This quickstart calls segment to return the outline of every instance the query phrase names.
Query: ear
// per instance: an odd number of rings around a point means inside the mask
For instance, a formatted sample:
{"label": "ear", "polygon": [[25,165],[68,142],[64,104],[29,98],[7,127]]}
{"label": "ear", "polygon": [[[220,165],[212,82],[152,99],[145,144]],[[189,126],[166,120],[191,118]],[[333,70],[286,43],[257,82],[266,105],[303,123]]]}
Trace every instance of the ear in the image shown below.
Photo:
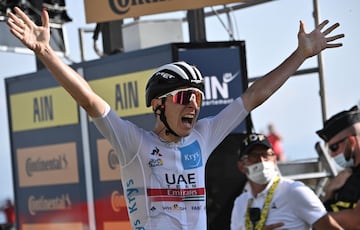
{"label": "ear", "polygon": [[354,149],[357,141],[356,138],[356,136],[352,136],[352,135],[348,137],[349,143],[350,141],[350,146],[352,150]]}
{"label": "ear", "polygon": [[244,161],[240,160],[238,161],[237,162],[237,167],[239,170],[241,172],[245,174],[249,173],[248,172],[248,171],[244,163]]}
{"label": "ear", "polygon": [[152,99],[151,103],[152,109],[155,113],[155,110],[159,107],[157,106],[161,106],[161,99],[155,98],[156,99]]}

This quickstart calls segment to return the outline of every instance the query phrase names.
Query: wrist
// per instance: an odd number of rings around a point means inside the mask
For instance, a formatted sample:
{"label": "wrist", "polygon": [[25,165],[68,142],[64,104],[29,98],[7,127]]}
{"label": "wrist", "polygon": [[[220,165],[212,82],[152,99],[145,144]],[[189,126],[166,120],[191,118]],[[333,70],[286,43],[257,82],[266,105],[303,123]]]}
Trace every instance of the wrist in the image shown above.
{"label": "wrist", "polygon": [[308,57],[304,51],[303,53],[303,50],[298,47],[294,52],[294,56],[302,62],[304,62]]}
{"label": "wrist", "polygon": [[52,49],[50,45],[40,45],[36,47],[35,46],[34,52],[37,57],[38,55],[38,59],[39,57],[40,59],[45,57],[51,55],[52,51]]}

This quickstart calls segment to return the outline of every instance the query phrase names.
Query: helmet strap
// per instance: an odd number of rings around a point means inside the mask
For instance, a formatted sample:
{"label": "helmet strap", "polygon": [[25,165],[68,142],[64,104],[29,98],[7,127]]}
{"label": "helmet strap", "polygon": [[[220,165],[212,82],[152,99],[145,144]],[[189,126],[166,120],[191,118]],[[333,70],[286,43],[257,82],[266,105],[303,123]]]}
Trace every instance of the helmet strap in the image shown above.
{"label": "helmet strap", "polygon": [[154,113],[157,114],[156,111],[159,110],[160,112],[159,116],[161,121],[162,121],[166,128],[166,132],[165,130],[166,135],[170,135],[171,134],[177,137],[179,137],[179,135],[172,130],[169,125],[166,118],[165,113],[165,102],[166,98],[162,98],[162,104],[156,107]]}

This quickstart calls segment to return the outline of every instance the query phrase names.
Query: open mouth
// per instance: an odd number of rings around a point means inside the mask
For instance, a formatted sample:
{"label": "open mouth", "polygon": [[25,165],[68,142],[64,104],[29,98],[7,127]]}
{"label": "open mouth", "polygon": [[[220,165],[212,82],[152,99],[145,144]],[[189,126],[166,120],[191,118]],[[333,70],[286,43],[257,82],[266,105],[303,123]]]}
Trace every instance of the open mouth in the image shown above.
{"label": "open mouth", "polygon": [[193,123],[194,117],[193,115],[187,115],[181,118],[183,123],[186,124],[192,125],[191,124]]}

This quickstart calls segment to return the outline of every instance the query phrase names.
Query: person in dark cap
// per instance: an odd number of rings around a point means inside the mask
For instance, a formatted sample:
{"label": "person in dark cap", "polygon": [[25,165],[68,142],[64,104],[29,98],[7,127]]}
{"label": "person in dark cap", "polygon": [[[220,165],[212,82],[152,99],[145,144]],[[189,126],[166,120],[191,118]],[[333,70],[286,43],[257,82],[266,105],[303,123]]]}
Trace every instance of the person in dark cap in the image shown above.
{"label": "person in dark cap", "polygon": [[327,212],[321,201],[311,189],[302,183],[281,177],[277,170],[277,161],[272,146],[267,137],[263,134],[253,133],[246,136],[241,142],[238,166],[239,170],[247,176],[248,180],[248,185],[243,193],[235,199],[231,217],[231,230],[248,229],[309,229],[313,226],[318,230],[343,229]]}
{"label": "person in dark cap", "polygon": [[324,127],[316,132],[326,143],[329,155],[333,158],[337,165],[344,169],[337,175],[337,176],[330,180],[325,187],[323,196],[321,198],[327,210],[332,212],[332,216],[346,229],[360,229],[360,151],[360,111],[358,106],[354,106],[348,110],[342,111],[334,115],[326,121],[324,123]]}

